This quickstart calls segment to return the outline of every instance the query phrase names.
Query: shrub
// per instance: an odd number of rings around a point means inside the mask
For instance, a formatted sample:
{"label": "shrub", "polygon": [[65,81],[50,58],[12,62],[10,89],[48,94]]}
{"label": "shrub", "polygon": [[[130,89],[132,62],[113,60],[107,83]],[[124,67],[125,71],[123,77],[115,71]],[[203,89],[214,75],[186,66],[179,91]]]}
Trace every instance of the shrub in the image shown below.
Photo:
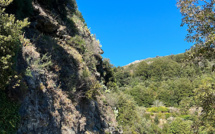
{"label": "shrub", "polygon": [[158,112],[168,112],[170,110],[168,108],[164,106],[160,106],[159,108],[158,106]]}
{"label": "shrub", "polygon": [[165,113],[165,118],[167,119],[172,115],[170,113]]}
{"label": "shrub", "polygon": [[87,51],[86,46],[86,44],[84,40],[81,36],[77,35],[73,37],[72,36],[70,40],[67,40],[67,43],[75,47],[79,52],[83,54]]}
{"label": "shrub", "polygon": [[148,108],[148,110],[146,111],[151,112],[156,112],[154,113],[163,112],[168,112],[170,110],[166,107],[163,106],[159,107],[154,107]]}
{"label": "shrub", "polygon": [[176,118],[170,125],[168,132],[168,134],[183,134],[181,133],[186,134],[192,134],[191,127],[192,122],[188,121],[182,121],[184,120],[180,118]]}
{"label": "shrub", "polygon": [[[3,11],[5,10],[1,8],[0,9],[0,65],[1,63],[0,70],[0,89],[5,89],[6,85],[8,85],[13,78],[13,76],[15,73],[12,67],[14,63],[16,60],[14,59],[19,47],[20,41],[19,43],[19,38],[22,33],[21,29],[29,24],[26,19],[23,21],[16,21],[14,15],[9,15]],[[0,5],[7,5],[10,4],[5,1],[0,1]]]}
{"label": "shrub", "polygon": [[183,118],[185,120],[192,120],[192,116],[190,115],[182,115],[181,118]]}
{"label": "shrub", "polygon": [[155,124],[159,124],[159,120],[158,115],[157,117],[156,115],[154,120]]}
{"label": "shrub", "polygon": [[145,119],[149,120],[150,118],[150,114],[145,114],[144,117]]}

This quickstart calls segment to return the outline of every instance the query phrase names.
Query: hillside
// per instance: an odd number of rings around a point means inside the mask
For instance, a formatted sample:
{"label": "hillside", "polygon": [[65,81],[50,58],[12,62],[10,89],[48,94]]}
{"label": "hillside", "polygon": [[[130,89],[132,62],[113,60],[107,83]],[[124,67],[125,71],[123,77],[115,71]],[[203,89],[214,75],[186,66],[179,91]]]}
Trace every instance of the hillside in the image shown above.
{"label": "hillside", "polygon": [[123,134],[214,134],[215,130],[215,32],[214,24],[215,16],[214,1],[203,1],[199,5],[198,0],[178,0],[177,5],[182,15],[182,25],[187,25],[188,29],[186,41],[196,43],[187,51],[177,55],[172,55],[146,59],[133,62],[123,67],[116,67],[111,64],[109,60],[102,57],[103,51],[100,43],[90,31],[81,13],[78,9],[77,4],[75,0],[0,0],[0,134]]}
{"label": "hillside", "polygon": [[200,57],[190,60],[188,60],[190,56],[190,51],[189,51],[182,54],[159,57],[142,60],[139,62],[122,67],[113,67],[112,69],[113,73],[111,81],[107,84],[109,90],[106,91],[107,101],[112,107],[116,107],[116,111],[118,111],[117,120],[123,127],[124,133],[144,133],[149,134],[153,133],[164,134],[184,133],[184,134],[207,133],[211,133],[215,132],[214,121],[215,114],[214,109],[214,83],[215,77],[214,69],[215,61],[214,57],[207,58],[205,57]]}
{"label": "hillside", "polygon": [[75,0],[50,0],[46,1],[40,0],[16,0],[12,1],[0,1],[0,20],[1,56],[1,66],[0,70],[1,74],[0,89],[0,133],[15,133],[22,134],[26,133],[39,134],[50,134],[99,133],[113,133],[118,131],[117,124],[114,114],[110,106],[102,103],[105,98],[102,94],[104,85],[101,80],[105,75],[105,67],[103,67],[103,59],[101,55],[103,52],[95,36],[91,34],[81,14],[77,9],[77,5]]}

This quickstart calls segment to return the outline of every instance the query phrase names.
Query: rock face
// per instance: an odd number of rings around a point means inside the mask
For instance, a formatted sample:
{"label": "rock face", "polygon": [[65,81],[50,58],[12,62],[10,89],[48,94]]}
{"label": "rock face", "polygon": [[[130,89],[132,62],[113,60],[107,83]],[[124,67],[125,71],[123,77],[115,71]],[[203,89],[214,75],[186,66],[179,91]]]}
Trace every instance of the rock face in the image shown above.
{"label": "rock face", "polygon": [[[31,24],[25,31],[26,44],[22,49],[22,54],[18,61],[19,72],[25,72],[23,79],[27,86],[27,92],[22,101],[20,110],[21,120],[20,127],[16,134],[25,134],[29,133],[34,134],[79,134],[102,133],[123,133],[118,131],[115,117],[110,107],[103,104],[100,92],[101,88],[100,79],[102,71],[102,58],[100,54],[103,53],[97,40],[90,34],[89,30],[81,19],[77,14],[77,10],[71,11],[70,7],[74,7],[74,1],[65,3],[65,9],[46,9],[45,4],[38,1],[36,1],[32,3],[33,5],[34,11],[33,15],[29,17]],[[62,17],[61,15],[61,11],[66,11],[67,15]],[[24,62],[26,66],[21,66]]]}

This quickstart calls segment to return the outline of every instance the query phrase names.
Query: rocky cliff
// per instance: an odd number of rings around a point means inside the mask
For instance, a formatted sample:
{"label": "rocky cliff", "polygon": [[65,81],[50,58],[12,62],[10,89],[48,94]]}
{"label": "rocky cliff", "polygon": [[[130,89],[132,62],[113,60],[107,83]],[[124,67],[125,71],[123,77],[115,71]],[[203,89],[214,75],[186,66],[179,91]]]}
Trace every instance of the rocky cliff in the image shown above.
{"label": "rocky cliff", "polygon": [[93,133],[121,133],[117,128],[117,123],[111,108],[106,104],[104,104],[105,97],[101,93],[105,86],[103,78],[105,74],[104,71],[102,58],[101,54],[103,53],[99,43],[96,39],[90,32],[81,14],[77,9],[76,1],[72,0],[49,0],[45,1],[41,0],[27,1],[14,0],[6,9],[6,13],[15,14],[17,18],[23,18],[28,17],[30,25],[24,29],[23,39],[21,39],[22,46],[17,55],[17,60],[15,69],[21,77],[22,86],[15,88],[9,88],[8,91],[9,96],[15,100],[20,102],[21,106],[19,110],[19,113],[21,117],[17,133],[22,134],[80,134],[84,133],[88,134]]}

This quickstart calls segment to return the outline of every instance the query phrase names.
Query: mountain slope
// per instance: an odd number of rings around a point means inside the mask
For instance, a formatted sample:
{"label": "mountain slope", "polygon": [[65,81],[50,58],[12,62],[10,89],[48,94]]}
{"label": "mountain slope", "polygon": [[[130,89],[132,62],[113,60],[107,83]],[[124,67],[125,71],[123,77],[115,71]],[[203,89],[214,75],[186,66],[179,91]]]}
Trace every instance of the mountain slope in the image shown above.
{"label": "mountain slope", "polygon": [[[118,132],[116,120],[111,108],[103,103],[104,97],[101,93],[103,91],[103,87],[101,79],[104,77],[104,71],[102,58],[101,54],[103,53],[98,42],[88,29],[81,14],[77,9],[76,1],[71,0],[63,1],[53,0],[43,1],[39,0],[35,0],[31,2],[15,0],[6,8],[6,12],[13,14],[19,19],[27,17],[29,18],[30,25],[24,29],[23,38],[20,39],[22,45],[14,58],[17,60],[14,66],[19,78],[21,85],[13,89],[9,84],[4,92],[12,99],[18,101],[21,106],[19,110],[19,114],[21,117],[18,127],[18,134],[28,133],[57,134],[61,133],[65,134],[84,133],[109,133]],[[1,128],[0,132],[7,132],[7,129]],[[29,6],[29,10],[25,8]]]}

